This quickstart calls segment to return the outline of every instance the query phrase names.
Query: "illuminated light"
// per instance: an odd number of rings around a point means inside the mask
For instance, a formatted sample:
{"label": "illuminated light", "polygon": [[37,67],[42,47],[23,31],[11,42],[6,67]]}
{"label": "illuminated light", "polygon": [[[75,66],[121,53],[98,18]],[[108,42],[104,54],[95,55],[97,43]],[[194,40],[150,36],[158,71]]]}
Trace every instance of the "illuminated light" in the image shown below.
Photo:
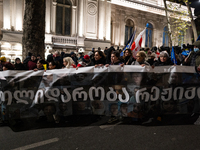
{"label": "illuminated light", "polygon": [[18,50],[22,51],[22,45],[21,44],[17,44],[13,46],[12,47],[13,50]]}
{"label": "illuminated light", "polygon": [[10,16],[3,14],[5,15],[4,18],[3,26],[5,26],[2,28],[7,29],[11,29],[10,20]]}
{"label": "illuminated light", "polygon": [[11,49],[11,44],[7,42],[6,42],[2,44],[1,47],[2,48],[7,48]]}
{"label": "illuminated light", "polygon": [[22,22],[21,17],[17,17],[16,20],[16,30],[18,31],[22,31]]}

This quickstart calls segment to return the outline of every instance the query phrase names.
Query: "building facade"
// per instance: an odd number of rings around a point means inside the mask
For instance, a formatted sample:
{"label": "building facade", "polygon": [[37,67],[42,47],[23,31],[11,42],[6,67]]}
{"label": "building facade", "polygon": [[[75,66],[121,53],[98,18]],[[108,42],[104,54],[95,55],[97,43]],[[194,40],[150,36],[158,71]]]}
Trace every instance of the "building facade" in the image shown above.
{"label": "building facade", "polygon": [[[167,24],[163,0],[46,0],[46,18],[45,48],[47,53],[57,50],[67,52],[74,51],[81,47],[82,47],[86,50],[90,50],[93,48],[97,49],[99,47],[102,49],[112,46],[123,48],[136,28],[136,36],[147,27],[145,36],[145,40],[143,40],[142,47],[147,47],[168,45],[168,38],[166,32],[165,34]],[[1,37],[1,56],[5,56],[13,60],[17,57],[22,58],[22,46],[23,24],[23,20],[25,5],[25,0],[0,0],[0,25],[1,29],[0,33]],[[190,27],[186,33],[187,38],[186,43],[191,43],[192,31]]]}

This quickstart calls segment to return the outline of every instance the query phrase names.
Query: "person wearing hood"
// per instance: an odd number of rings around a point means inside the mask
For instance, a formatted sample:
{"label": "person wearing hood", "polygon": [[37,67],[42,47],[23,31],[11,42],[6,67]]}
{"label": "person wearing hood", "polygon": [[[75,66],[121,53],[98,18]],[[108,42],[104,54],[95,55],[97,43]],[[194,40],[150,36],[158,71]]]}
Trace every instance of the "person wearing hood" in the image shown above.
{"label": "person wearing hood", "polygon": [[15,65],[14,66],[15,70],[26,70],[25,67],[21,62],[20,58],[16,58],[15,61]]}
{"label": "person wearing hood", "polygon": [[29,60],[27,65],[28,69],[28,70],[32,70],[38,67],[37,66],[36,63],[37,65],[37,60],[35,55],[34,54],[31,56],[31,60]]}
{"label": "person wearing hood", "polygon": [[153,68],[155,66],[169,66],[174,65],[170,58],[168,53],[166,52],[168,51],[162,51],[160,54],[159,59],[158,57],[158,61],[153,64]]}
{"label": "person wearing hood", "polygon": [[108,49],[107,49],[106,62],[106,64],[110,64],[111,62],[111,55],[113,51],[115,51],[114,47],[112,46]]}
{"label": "person wearing hood", "polygon": [[73,52],[71,52],[70,55],[73,60],[76,66],[78,63],[78,59],[75,53]]}

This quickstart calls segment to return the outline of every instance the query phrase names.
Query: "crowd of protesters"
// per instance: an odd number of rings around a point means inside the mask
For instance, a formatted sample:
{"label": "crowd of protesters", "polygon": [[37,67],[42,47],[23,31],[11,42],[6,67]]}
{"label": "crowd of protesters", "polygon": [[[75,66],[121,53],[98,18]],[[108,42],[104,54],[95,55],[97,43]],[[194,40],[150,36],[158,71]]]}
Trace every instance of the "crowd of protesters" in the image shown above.
{"label": "crowd of protesters", "polygon": [[[167,47],[163,47],[157,48],[158,47],[148,48],[141,48],[139,52],[134,57],[131,50],[127,49],[123,51],[123,56],[120,55],[122,50],[117,49],[117,50],[113,47],[107,48],[103,51],[99,48],[95,51],[94,47],[88,54],[83,54],[86,52],[81,47],[78,51],[78,57],[75,52],[71,52],[70,54],[62,52],[61,53],[57,51],[52,54],[48,54],[47,58],[43,58],[39,55],[36,55],[29,52],[27,57],[23,62],[18,58],[16,58],[14,63],[7,62],[5,57],[0,57],[0,71],[11,70],[35,70],[33,71],[42,70],[48,70],[66,68],[75,68],[91,66],[100,67],[112,65],[118,65],[122,66],[127,65],[141,65],[142,67],[146,66],[150,66],[153,68],[156,66],[164,66],[175,65],[175,63],[171,59],[171,48]],[[195,66],[198,71],[200,71],[200,50],[199,52],[200,46],[200,40],[193,43],[193,45],[185,45],[181,48],[179,47],[175,47],[176,65],[179,65]]]}

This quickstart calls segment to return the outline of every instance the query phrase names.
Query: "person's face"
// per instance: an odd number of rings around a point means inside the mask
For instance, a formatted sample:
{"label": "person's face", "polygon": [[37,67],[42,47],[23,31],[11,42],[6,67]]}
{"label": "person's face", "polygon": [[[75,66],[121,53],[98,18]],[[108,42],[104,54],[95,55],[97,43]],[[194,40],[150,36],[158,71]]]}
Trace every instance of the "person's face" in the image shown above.
{"label": "person's face", "polygon": [[37,56],[38,61],[40,59],[42,58],[39,56]]}
{"label": "person's face", "polygon": [[103,102],[102,102],[98,100],[94,101],[93,101],[92,105],[94,108],[95,109],[104,109],[104,107]]}
{"label": "person's face", "polygon": [[140,84],[142,80],[142,75],[138,73],[134,73],[136,74],[133,74],[132,79],[133,77],[133,81],[134,81],[136,85],[140,85]]}
{"label": "person's face", "polygon": [[99,54],[100,53],[96,52],[95,53],[94,57],[96,61],[97,61],[102,58]]}
{"label": "person's face", "polygon": [[168,112],[169,112],[173,111],[175,106],[173,105],[175,105],[173,101],[167,101],[163,102],[163,109]]}
{"label": "person's face", "polygon": [[85,103],[83,102],[79,102],[78,105],[78,110],[85,110]]}
{"label": "person's face", "polygon": [[20,64],[21,62],[18,58],[16,61],[17,64]]}
{"label": "person's face", "polygon": [[53,66],[51,62],[49,64],[49,70],[55,69],[56,67],[56,65]]}
{"label": "person's face", "polygon": [[133,106],[133,110],[135,113],[139,113],[141,110],[141,105],[139,104],[134,104]]}
{"label": "person's face", "polygon": [[66,67],[68,63],[67,61],[66,63],[64,59],[63,61],[63,65]]}
{"label": "person's face", "polygon": [[166,62],[168,58],[167,56],[161,56],[160,59],[161,62]]}
{"label": "person's face", "polygon": [[144,60],[144,59],[140,54],[136,54],[136,61],[139,62],[143,62]]}
{"label": "person's face", "polygon": [[43,66],[38,60],[37,64],[37,68],[41,68]]}
{"label": "person's face", "polygon": [[111,62],[117,62],[118,60],[118,59],[115,54],[111,54]]}
{"label": "person's face", "polygon": [[115,116],[118,114],[118,106],[116,105],[112,105],[111,108],[111,114]]}
{"label": "person's face", "polygon": [[8,67],[7,69],[4,65],[3,67],[3,71],[9,70],[8,69]]}
{"label": "person's face", "polygon": [[170,76],[170,81],[171,85],[173,83],[175,83],[173,84],[178,83],[178,74],[174,73]]}
{"label": "person's face", "polygon": [[125,52],[125,57],[130,56],[129,51],[127,49]]}
{"label": "person's face", "polygon": [[76,80],[81,81],[85,79],[85,78],[84,74],[78,74],[76,75],[75,76]]}
{"label": "person's face", "polygon": [[59,109],[63,112],[67,110],[67,104],[63,103],[59,105]]}
{"label": "person's face", "polygon": [[55,114],[55,108],[52,106],[46,106],[44,109],[44,114],[47,116],[53,116],[51,115]]}
{"label": "person's face", "polygon": [[127,114],[127,104],[122,104],[121,108],[121,112],[124,114]]}
{"label": "person's face", "polygon": [[36,57],[35,56],[31,56],[31,60],[34,61],[36,60]]}

